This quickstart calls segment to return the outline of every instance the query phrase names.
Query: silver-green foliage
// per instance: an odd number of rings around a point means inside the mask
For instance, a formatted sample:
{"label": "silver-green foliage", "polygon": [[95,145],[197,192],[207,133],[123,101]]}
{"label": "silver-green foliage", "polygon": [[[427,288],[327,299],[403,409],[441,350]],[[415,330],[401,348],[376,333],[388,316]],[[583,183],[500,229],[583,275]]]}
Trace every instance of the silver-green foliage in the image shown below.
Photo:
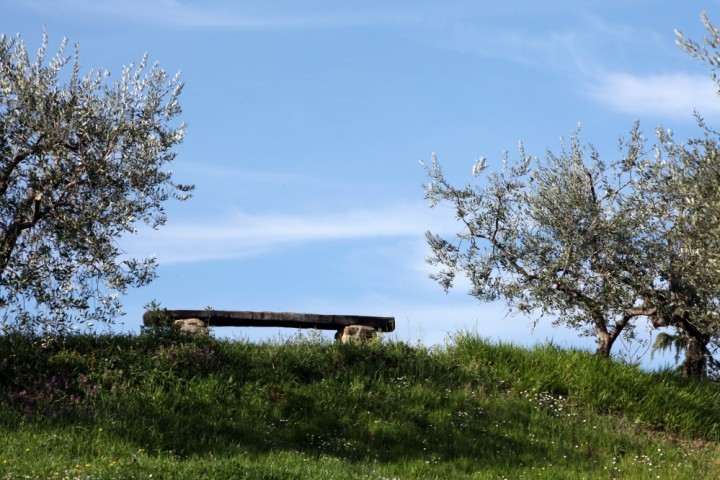
{"label": "silver-green foliage", "polygon": [[720,338],[720,235],[720,154],[717,133],[711,130],[699,119],[702,136],[690,139],[681,144],[675,143],[670,133],[658,131],[658,144],[655,149],[656,161],[648,163],[643,181],[638,183],[635,208],[648,210],[652,216],[657,238],[643,245],[646,262],[654,264],[656,279],[651,288],[638,291],[643,301],[655,310],[649,318],[656,327],[673,327],[677,332],[676,344],[688,346],[683,369],[688,376],[705,375],[708,362],[712,360],[711,352]]}
{"label": "silver-green foliage", "polygon": [[110,81],[110,72],[99,70],[82,75],[77,46],[73,55],[66,55],[67,39],[52,58],[46,59],[47,35],[32,61],[21,37],[11,38],[0,36],[0,303],[4,328],[30,328],[61,329],[75,322],[110,321],[122,312],[118,296],[129,287],[147,284],[155,277],[155,260],[127,258],[117,244],[121,236],[134,233],[139,223],[156,228],[166,222],[162,204],[171,197],[186,200],[192,187],[173,183],[167,167],[177,155],[171,149],[183,140],[185,126],[176,121],[181,109],[178,100],[183,85],[177,75],[171,78],[156,64],[148,66],[146,56],[139,65],[125,66],[119,79]]}
{"label": "silver-green foliage", "polygon": [[[622,141],[622,154],[618,160],[606,164],[592,146],[582,144],[575,133],[567,146],[563,144],[559,153],[548,152],[544,159],[534,158],[526,154],[521,144],[519,160],[512,160],[506,155],[502,169],[457,189],[445,179],[439,163],[434,157],[427,169],[431,181],[426,188],[426,195],[433,205],[446,202],[452,204],[462,229],[453,241],[428,233],[427,237],[433,252],[430,263],[443,267],[434,277],[448,290],[458,273],[466,274],[472,284],[471,295],[487,301],[505,298],[512,309],[522,313],[539,312],[557,315],[557,321],[599,337],[598,354],[607,355],[615,339],[622,333],[632,334],[631,319],[647,313],[643,305],[637,303],[637,283],[652,285],[655,273],[646,266],[641,242],[657,233],[647,228],[653,217],[647,209],[637,209],[634,186],[642,171],[642,149],[645,141],[636,125],[627,140]],[[488,167],[482,158],[473,169],[473,176],[477,177]]]}
{"label": "silver-green foliage", "polygon": [[[615,339],[623,332],[631,336],[635,317],[647,317],[655,327],[673,327],[688,347],[684,367],[685,375],[702,376],[720,336],[720,159],[718,135],[697,115],[700,135],[678,144],[671,131],[657,128],[654,142],[650,146],[635,124],[627,140],[622,140],[618,159],[606,164],[592,146],[583,145],[574,134],[568,146],[563,145],[558,155],[549,150],[544,159],[530,158],[521,147],[519,160],[512,161],[506,156],[502,170],[462,188],[453,187],[445,178],[436,158],[426,168],[431,181],[426,188],[426,195],[433,205],[444,202],[453,205],[462,229],[452,241],[427,233],[433,255],[428,261],[443,268],[434,277],[448,290],[459,272],[467,275],[472,285],[471,295],[483,300],[506,299],[512,309],[527,313],[536,311],[556,315],[558,322],[598,336],[598,355],[608,355]],[[703,47],[677,33],[679,45],[692,55],[709,64],[715,72],[719,67],[720,32],[702,15],[709,34]],[[487,168],[483,159],[472,168],[475,177]],[[714,72],[713,78],[720,91],[720,78]]]}
{"label": "silver-green foliage", "polygon": [[[598,354],[607,356],[619,334],[633,335],[633,318],[646,317],[657,327],[674,327],[701,358],[685,358],[700,363],[691,375],[702,374],[712,346],[720,337],[720,155],[716,135],[700,120],[703,136],[676,144],[672,132],[657,128],[654,145],[649,146],[636,125],[621,146],[618,159],[606,164],[592,146],[581,144],[576,134],[558,154],[548,151],[545,159],[531,158],[520,147],[520,160],[505,159],[502,170],[458,189],[447,181],[436,158],[426,168],[431,180],[425,191],[432,204],[451,203],[463,229],[451,241],[429,233],[427,237],[433,252],[430,263],[443,267],[433,276],[448,290],[459,272],[467,275],[472,285],[471,295],[483,300],[506,299],[512,309],[523,313],[538,312],[555,315],[558,322],[598,337]],[[472,169],[475,177],[488,167],[482,159]]]}

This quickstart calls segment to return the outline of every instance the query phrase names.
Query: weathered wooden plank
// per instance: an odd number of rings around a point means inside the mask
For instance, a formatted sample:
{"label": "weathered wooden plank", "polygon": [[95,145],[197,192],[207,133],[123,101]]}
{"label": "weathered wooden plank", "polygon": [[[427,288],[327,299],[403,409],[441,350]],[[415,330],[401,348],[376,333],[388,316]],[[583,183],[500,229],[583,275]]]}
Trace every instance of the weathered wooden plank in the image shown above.
{"label": "weathered wooden plank", "polygon": [[[271,327],[310,328],[330,330],[337,330],[350,325],[364,325],[373,327],[384,332],[395,331],[395,317],[386,317],[347,315],[330,315],[283,312],[222,311],[218,310],[167,310],[163,312],[172,321],[180,319],[197,318],[207,322],[209,326],[222,327]],[[151,312],[146,312],[143,317],[144,323],[148,324]]]}

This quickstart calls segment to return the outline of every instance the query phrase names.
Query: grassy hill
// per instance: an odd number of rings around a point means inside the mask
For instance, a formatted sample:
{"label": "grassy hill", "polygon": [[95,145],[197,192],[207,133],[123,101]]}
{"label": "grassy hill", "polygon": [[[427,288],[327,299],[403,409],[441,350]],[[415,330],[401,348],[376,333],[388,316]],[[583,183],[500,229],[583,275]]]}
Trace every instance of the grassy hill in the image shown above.
{"label": "grassy hill", "polygon": [[338,345],[307,335],[290,341],[256,344],[153,334],[134,336],[75,336],[46,342],[19,336],[0,337],[0,479],[21,478],[81,479],[104,478],[392,479],[470,478],[641,479],[669,478],[718,479],[720,475],[720,384],[682,379],[670,372],[646,373],[636,367],[549,346],[530,350],[460,335],[442,349],[383,342],[367,345]]}

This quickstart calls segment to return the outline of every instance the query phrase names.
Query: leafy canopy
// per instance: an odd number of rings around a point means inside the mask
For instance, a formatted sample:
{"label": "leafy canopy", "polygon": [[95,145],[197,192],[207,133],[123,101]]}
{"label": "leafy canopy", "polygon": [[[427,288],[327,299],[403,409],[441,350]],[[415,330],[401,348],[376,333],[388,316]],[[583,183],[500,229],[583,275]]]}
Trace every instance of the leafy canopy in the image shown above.
{"label": "leafy canopy", "polygon": [[[484,181],[476,181],[459,188],[449,185],[436,158],[426,168],[431,181],[426,188],[426,195],[433,206],[446,201],[452,205],[462,228],[453,241],[428,233],[427,238],[433,253],[429,263],[442,267],[433,277],[446,289],[451,287],[458,273],[466,274],[472,284],[471,295],[483,301],[505,298],[511,309],[523,313],[540,312],[559,316],[556,323],[564,323],[589,335],[606,336],[605,344],[599,345],[599,353],[607,355],[613,342],[629,325],[631,319],[644,313],[642,308],[637,308],[633,281],[652,283],[653,274],[644,263],[633,260],[642,257],[638,237],[653,234],[645,228],[650,219],[646,213],[633,208],[634,183],[642,168],[641,153],[644,140],[637,125],[621,144],[623,156],[607,165],[591,145],[583,145],[574,133],[568,145],[563,144],[558,154],[549,151],[543,160],[527,155],[521,144],[519,160],[511,160],[506,154],[501,171],[490,173]],[[473,176],[478,177],[488,168],[485,160],[480,158],[473,168]]]}
{"label": "leafy canopy", "polygon": [[56,55],[46,62],[47,34],[32,61],[21,38],[0,37],[0,308],[3,312],[3,328],[62,329],[74,323],[92,321],[109,322],[122,312],[119,297],[128,287],[145,285],[155,277],[155,258],[126,258],[117,242],[123,235],[135,233],[138,222],[156,228],[166,222],[162,203],[173,197],[184,201],[193,187],[175,184],[167,167],[177,155],[172,149],[184,139],[184,125],[175,121],[182,111],[178,101],[183,86],[178,75],[171,78],[156,63],[150,67],[145,56],[139,64],[123,68],[120,78],[111,83],[109,71],[97,70],[82,75],[77,44],[73,56],[66,55],[67,39],[63,42]]}
{"label": "leafy canopy", "polygon": [[[427,238],[433,254],[428,261],[440,268],[433,276],[445,289],[451,288],[458,273],[468,276],[472,286],[470,294],[485,302],[505,298],[512,310],[524,313],[539,312],[555,315],[558,322],[598,337],[598,355],[607,356],[620,333],[633,337],[633,319],[646,316],[655,327],[670,327],[676,329],[678,343],[688,348],[683,369],[688,376],[703,376],[720,337],[720,152],[718,143],[719,133],[713,130],[696,114],[701,135],[677,143],[672,132],[658,127],[653,144],[649,145],[636,123],[626,140],[621,139],[619,156],[607,163],[591,145],[583,145],[575,133],[558,154],[549,150],[543,159],[529,157],[521,146],[519,159],[511,160],[506,156],[501,170],[459,188],[448,183],[435,156],[426,168],[430,181],[425,192],[432,206],[445,202],[453,206],[462,229],[450,240],[428,232]],[[703,47],[677,33],[679,46],[711,66],[715,83],[720,87],[718,51],[720,47],[720,33],[703,13],[702,17],[709,34]],[[485,160],[480,158],[473,168],[474,178],[487,169]]]}

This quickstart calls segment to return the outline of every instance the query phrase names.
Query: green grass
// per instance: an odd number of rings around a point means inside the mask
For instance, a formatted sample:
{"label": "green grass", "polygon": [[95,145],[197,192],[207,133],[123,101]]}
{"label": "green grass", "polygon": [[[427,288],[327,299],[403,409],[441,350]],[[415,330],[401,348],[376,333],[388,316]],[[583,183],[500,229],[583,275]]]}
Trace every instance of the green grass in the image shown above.
{"label": "green grass", "polygon": [[50,345],[22,336],[0,336],[0,478],[183,478],[314,479],[549,478],[562,479],[661,478],[716,479],[720,468],[720,384],[682,379],[671,372],[647,373],[634,366],[592,357],[587,353],[546,346],[530,350],[508,345],[497,345],[469,335],[459,335],[444,349],[432,349],[393,342],[364,345],[338,345],[310,336],[263,344],[149,334],[137,336],[79,336],[55,339]]}

